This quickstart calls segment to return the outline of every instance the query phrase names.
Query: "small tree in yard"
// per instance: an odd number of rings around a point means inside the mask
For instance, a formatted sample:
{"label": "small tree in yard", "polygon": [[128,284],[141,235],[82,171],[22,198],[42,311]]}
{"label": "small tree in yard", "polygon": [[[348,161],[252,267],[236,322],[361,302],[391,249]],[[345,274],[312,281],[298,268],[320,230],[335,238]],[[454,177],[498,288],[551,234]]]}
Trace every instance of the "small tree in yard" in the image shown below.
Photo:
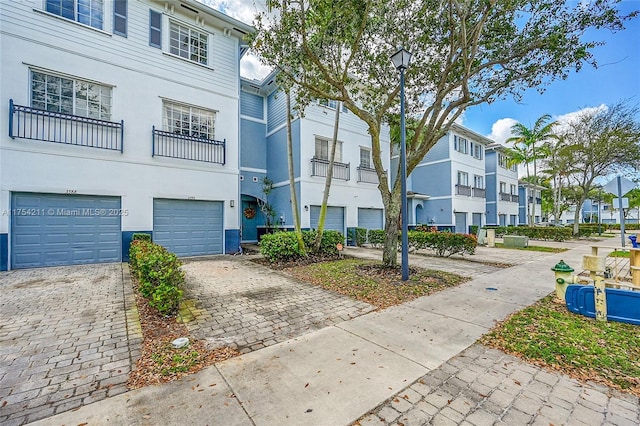
{"label": "small tree in yard", "polygon": [[415,133],[407,141],[407,174],[411,173],[429,151],[468,107],[510,96],[518,97],[529,87],[542,87],[555,79],[568,77],[569,71],[596,62],[589,51],[602,43],[581,39],[589,28],[622,29],[624,21],[636,15],[622,16],[615,8],[616,1],[591,2],[588,8],[579,3],[556,0],[471,0],[462,2],[454,0],[335,0],[330,2],[317,0],[267,0],[267,6],[275,13],[260,15],[256,22],[257,32],[253,36],[253,48],[266,63],[278,69],[298,90],[299,102],[312,97],[338,100],[366,124],[371,138],[372,160],[379,179],[378,185],[385,211],[385,240],[382,263],[391,266],[397,263],[398,230],[397,221],[400,212],[401,184],[398,179],[391,186],[383,162],[380,140],[382,125],[389,122],[389,117],[398,112],[398,73],[391,64],[390,56],[400,45],[413,53],[412,64],[406,72],[406,95],[408,115],[416,119]]}
{"label": "small tree in yard", "polygon": [[567,176],[573,190],[569,194],[571,203],[577,206],[574,218],[573,233],[577,235],[580,216],[580,207],[589,196],[590,191],[594,188],[594,182],[597,178],[618,173],[623,174],[636,173],[640,168],[640,122],[638,118],[639,111],[637,107],[632,107],[623,102],[609,107],[585,110],[574,120],[566,125],[562,133],[565,142],[573,148],[563,154],[567,156],[566,161],[573,164],[572,172]]}

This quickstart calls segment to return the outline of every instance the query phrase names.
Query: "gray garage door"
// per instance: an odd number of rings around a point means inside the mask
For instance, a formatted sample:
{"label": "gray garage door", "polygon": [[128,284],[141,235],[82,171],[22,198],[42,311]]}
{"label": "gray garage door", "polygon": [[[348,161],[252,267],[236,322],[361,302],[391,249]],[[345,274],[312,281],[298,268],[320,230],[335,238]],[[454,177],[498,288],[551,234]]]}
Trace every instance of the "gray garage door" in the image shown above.
{"label": "gray garage door", "polygon": [[377,229],[375,230],[383,229],[383,209],[362,208],[358,208],[358,227],[368,229]]}
{"label": "gray garage door", "polygon": [[[327,207],[327,211],[326,216],[324,230],[336,230],[345,233],[344,226],[344,207]],[[311,224],[311,228],[316,229],[319,221],[320,211],[320,206],[311,206],[310,219]]]}
{"label": "gray garage door", "polygon": [[153,217],[153,241],[179,256],[193,256],[223,253],[223,201],[203,201],[155,199]]}
{"label": "gray garage door", "polygon": [[108,262],[117,262],[121,260],[121,202],[119,197],[28,193],[12,193],[11,202],[11,268],[22,268]]}

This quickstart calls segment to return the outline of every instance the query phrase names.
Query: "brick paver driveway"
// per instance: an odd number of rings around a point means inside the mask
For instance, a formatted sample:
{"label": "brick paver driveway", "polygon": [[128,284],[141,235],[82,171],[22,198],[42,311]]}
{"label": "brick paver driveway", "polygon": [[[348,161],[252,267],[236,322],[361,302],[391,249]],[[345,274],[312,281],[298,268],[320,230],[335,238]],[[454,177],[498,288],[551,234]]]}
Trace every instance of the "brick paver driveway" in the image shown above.
{"label": "brick paver driveway", "polygon": [[244,353],[287,340],[361,315],[374,310],[373,306],[309,284],[300,282],[250,261],[247,257],[227,257],[210,260],[187,261],[183,268],[186,273],[185,298],[193,303],[190,309],[195,319],[186,324],[194,337],[207,340],[211,347],[226,345],[237,348]]}
{"label": "brick paver driveway", "polygon": [[22,424],[75,408],[126,391],[126,383],[132,364],[139,356],[141,336],[137,314],[130,285],[123,285],[123,266],[119,264],[103,264],[9,271],[0,274],[0,424],[7,425]]}

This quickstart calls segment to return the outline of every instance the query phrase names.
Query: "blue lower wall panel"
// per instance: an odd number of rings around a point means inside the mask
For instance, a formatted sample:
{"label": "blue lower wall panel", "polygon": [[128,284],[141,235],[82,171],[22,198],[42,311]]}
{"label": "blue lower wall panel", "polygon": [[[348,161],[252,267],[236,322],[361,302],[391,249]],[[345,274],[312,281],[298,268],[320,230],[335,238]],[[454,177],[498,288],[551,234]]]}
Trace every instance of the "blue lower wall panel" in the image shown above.
{"label": "blue lower wall panel", "polygon": [[143,233],[151,235],[153,234],[152,231],[122,231],[122,262],[129,262],[129,247],[132,240],[133,234],[138,233]]}
{"label": "blue lower wall panel", "polygon": [[8,268],[8,234],[3,232],[0,236],[0,271],[6,271]]}
{"label": "blue lower wall panel", "polygon": [[225,254],[234,254],[239,252],[240,244],[240,229],[226,229],[225,232]]}

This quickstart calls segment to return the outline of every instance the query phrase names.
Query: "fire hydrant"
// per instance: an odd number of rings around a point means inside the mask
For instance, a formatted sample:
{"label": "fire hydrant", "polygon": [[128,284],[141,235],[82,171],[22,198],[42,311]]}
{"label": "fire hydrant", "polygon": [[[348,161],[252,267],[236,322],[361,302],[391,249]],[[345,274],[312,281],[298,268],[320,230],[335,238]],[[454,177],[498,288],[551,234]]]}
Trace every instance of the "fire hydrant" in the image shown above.
{"label": "fire hydrant", "polygon": [[551,269],[551,270],[555,272],[556,290],[556,297],[564,301],[567,286],[575,281],[575,276],[571,274],[575,270],[567,264],[562,260]]}

